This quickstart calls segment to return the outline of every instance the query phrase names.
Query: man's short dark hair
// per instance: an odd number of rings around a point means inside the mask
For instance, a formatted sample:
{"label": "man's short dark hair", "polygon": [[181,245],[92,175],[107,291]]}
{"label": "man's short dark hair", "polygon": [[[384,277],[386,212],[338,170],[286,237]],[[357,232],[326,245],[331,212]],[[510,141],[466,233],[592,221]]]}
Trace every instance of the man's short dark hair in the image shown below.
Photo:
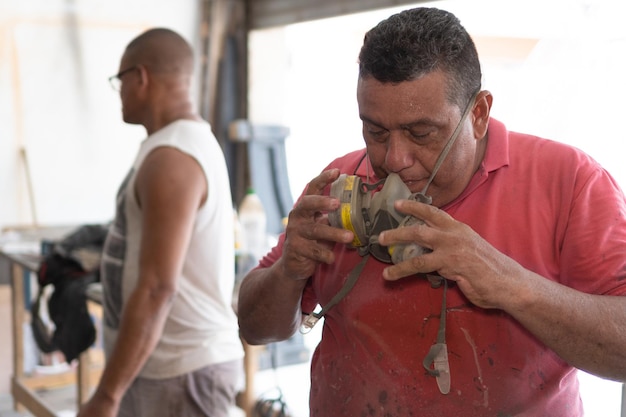
{"label": "man's short dark hair", "polygon": [[470,98],[480,87],[482,75],[478,55],[473,41],[456,16],[449,12],[435,8],[415,8],[392,15],[367,32],[359,56],[359,77],[365,78],[370,76],[383,83],[398,83],[417,79],[437,69],[448,74],[449,80],[448,99],[456,103],[462,108]]}

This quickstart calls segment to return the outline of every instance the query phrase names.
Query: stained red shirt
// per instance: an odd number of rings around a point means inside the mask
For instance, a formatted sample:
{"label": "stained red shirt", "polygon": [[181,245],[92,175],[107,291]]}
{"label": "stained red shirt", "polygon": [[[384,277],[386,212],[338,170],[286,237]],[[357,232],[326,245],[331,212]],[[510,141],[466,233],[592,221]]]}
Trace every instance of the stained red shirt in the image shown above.
{"label": "stained red shirt", "polygon": [[[322,337],[312,359],[310,405],[311,417],[359,416],[482,417],[512,416],[581,417],[583,413],[576,371],[502,310],[477,308],[453,285],[447,291],[447,315],[446,338],[449,354],[451,390],[447,395],[441,394],[434,378],[425,371],[422,362],[438,335],[443,288],[434,288],[422,277],[408,277],[392,283],[382,279],[382,270],[387,265],[370,257],[354,288],[344,299],[325,315]],[[493,246],[522,265],[546,278],[587,293],[626,295],[626,206],[623,193],[609,174],[587,155],[572,147],[556,142],[507,131],[504,125],[492,119],[489,126],[487,150],[482,164],[463,193],[443,209],[456,219],[469,225]],[[349,273],[362,259],[355,250],[336,244],[337,263],[321,265],[310,279],[302,301],[303,312],[312,312],[317,304],[324,305],[338,292]],[[331,162],[330,167],[366,178],[362,149]],[[260,264],[267,267],[280,256],[284,235],[278,245]]]}

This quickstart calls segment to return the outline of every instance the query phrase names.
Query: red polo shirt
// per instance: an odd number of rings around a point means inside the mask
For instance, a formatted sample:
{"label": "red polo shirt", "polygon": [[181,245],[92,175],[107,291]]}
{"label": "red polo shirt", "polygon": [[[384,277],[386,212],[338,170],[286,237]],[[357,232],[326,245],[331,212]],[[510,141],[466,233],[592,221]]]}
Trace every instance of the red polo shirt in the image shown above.
{"label": "red polo shirt", "polygon": [[[455,286],[448,288],[446,338],[449,354],[451,390],[447,395],[441,394],[434,378],[425,372],[421,363],[436,340],[444,288],[434,289],[424,278],[408,277],[396,282],[382,280],[382,269],[387,265],[370,257],[357,283],[350,293],[325,316],[322,338],[312,358],[310,403],[311,417],[357,416],[418,416],[422,417],[523,416],[578,417],[583,415],[575,370],[539,341],[502,310],[488,310],[473,306]],[[626,206],[623,194],[611,176],[583,152],[564,144],[508,131],[503,124],[492,119],[489,126],[487,149],[483,162],[464,192],[443,209],[456,219],[469,225],[496,248],[529,269],[549,279],[588,293],[626,295]],[[354,251],[338,244],[335,249],[337,262],[332,265],[321,265],[310,279],[301,304],[304,312],[313,311],[316,304],[324,305],[338,292],[348,274],[362,258]],[[358,165],[364,154],[363,149],[333,161],[328,168],[338,167],[342,172],[366,176],[365,163]],[[277,246],[262,262],[260,266],[267,267],[280,256],[284,235]]]}

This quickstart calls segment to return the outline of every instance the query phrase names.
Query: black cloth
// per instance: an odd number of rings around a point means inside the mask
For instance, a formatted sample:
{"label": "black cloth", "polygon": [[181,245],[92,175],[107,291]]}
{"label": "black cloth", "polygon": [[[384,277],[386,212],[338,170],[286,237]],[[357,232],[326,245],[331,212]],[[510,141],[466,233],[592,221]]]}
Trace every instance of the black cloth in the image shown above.
{"label": "black cloth", "polygon": [[[94,343],[96,336],[96,330],[87,308],[86,290],[89,284],[99,281],[99,261],[108,228],[102,225],[86,225],[79,228],[53,245],[51,252],[45,255],[38,271],[39,292],[32,311],[32,325],[34,338],[40,350],[47,353],[59,350],[64,354],[68,364]],[[42,304],[47,301],[44,296],[45,288],[49,284],[55,288],[46,303],[50,319],[54,324],[54,331],[50,331],[41,316]]]}

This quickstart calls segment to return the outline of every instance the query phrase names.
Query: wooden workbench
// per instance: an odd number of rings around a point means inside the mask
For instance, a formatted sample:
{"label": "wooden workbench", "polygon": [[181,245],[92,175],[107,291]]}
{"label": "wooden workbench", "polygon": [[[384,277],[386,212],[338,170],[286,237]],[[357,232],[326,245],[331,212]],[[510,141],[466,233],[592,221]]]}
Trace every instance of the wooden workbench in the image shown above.
{"label": "wooden workbench", "polygon": [[[77,360],[76,367],[62,373],[41,375],[27,374],[24,368],[24,323],[30,323],[30,291],[28,291],[31,273],[36,273],[42,259],[41,255],[31,252],[22,252],[0,248],[0,257],[6,260],[10,265],[13,359],[13,373],[11,377],[11,393],[13,397],[15,410],[20,411],[25,408],[36,417],[55,417],[56,413],[38,396],[37,390],[44,389],[51,389],[74,384],[77,388],[77,407],[87,400],[90,394],[90,388],[96,384],[100,377],[102,366],[101,361],[91,361],[91,354],[89,350],[82,353]],[[68,229],[46,229],[37,231],[29,230],[27,237],[32,239],[52,233],[62,233]]]}

